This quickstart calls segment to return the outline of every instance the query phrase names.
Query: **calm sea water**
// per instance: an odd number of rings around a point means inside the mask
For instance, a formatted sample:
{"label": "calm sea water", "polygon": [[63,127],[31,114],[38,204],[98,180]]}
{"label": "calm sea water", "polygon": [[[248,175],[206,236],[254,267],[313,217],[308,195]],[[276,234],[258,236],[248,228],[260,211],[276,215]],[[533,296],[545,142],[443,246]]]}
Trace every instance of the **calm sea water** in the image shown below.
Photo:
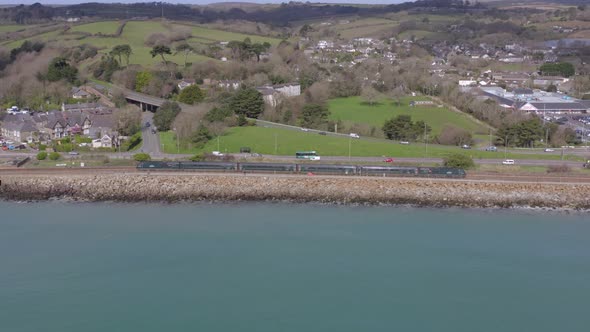
{"label": "calm sea water", "polygon": [[446,332],[551,331],[590,331],[590,219],[583,215],[505,211],[437,210],[385,207],[341,207],[312,205],[258,204],[141,205],[46,203],[23,204],[0,202],[0,332],[207,331],[299,332],[304,331],[439,331]]}

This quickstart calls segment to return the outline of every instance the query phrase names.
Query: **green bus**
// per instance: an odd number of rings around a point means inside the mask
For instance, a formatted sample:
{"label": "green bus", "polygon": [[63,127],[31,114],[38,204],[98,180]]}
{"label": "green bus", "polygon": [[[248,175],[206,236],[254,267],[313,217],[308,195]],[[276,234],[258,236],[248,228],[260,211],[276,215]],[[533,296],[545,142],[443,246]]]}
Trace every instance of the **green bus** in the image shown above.
{"label": "green bus", "polygon": [[320,160],[320,156],[315,152],[317,151],[299,151],[297,152],[296,153],[296,158],[299,159],[316,160]]}

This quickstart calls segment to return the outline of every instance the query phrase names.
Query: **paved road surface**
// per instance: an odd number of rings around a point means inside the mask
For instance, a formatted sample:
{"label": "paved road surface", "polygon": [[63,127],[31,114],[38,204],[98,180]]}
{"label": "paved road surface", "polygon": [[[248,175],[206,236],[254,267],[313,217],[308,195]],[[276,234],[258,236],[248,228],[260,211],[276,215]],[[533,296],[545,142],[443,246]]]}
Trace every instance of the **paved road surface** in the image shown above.
{"label": "paved road surface", "polygon": [[[161,153],[160,142],[158,133],[152,133],[152,129],[154,128],[153,121],[153,112],[142,112],[142,145],[140,149],[141,152],[148,153],[155,158],[160,158]],[[146,127],[146,123],[150,123],[150,127]]]}

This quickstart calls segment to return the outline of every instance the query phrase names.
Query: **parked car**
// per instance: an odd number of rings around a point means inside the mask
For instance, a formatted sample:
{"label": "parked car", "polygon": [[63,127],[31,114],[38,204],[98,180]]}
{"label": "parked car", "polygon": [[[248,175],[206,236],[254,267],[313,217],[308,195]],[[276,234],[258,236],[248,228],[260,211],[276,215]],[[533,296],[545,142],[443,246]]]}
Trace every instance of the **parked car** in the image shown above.
{"label": "parked car", "polygon": [[507,159],[503,161],[502,164],[505,165],[514,165],[515,163],[515,161],[510,159]]}
{"label": "parked car", "polygon": [[355,133],[351,133],[348,135],[352,138],[356,138],[358,139],[361,137],[357,134]]}
{"label": "parked car", "polygon": [[554,152],[554,149],[547,148],[543,151],[546,152]]}
{"label": "parked car", "polygon": [[394,159],[392,158],[387,158],[383,160],[384,162],[389,163],[393,163],[394,161]]}
{"label": "parked car", "polygon": [[487,151],[495,152],[497,151],[497,147],[495,146],[490,146],[485,149]]}

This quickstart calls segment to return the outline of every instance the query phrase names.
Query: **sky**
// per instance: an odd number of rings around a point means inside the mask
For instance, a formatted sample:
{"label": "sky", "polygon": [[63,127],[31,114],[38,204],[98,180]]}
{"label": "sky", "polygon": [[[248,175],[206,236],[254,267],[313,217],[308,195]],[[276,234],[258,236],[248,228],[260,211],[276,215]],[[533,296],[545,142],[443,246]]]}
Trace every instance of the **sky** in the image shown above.
{"label": "sky", "polygon": [[[127,3],[150,2],[155,2],[153,1],[129,0],[83,0],[85,1],[77,0],[0,0],[0,5],[7,4],[32,4],[38,2],[42,4],[73,4],[90,2],[109,3]],[[287,0],[254,0],[240,1],[202,0],[170,0],[165,2],[173,3],[196,4],[204,4],[224,2],[240,2],[263,3],[275,3],[290,2]],[[311,1],[309,2],[334,3],[352,3],[359,4],[357,3],[368,4],[389,4],[405,2],[409,2],[413,0],[333,0]]]}

